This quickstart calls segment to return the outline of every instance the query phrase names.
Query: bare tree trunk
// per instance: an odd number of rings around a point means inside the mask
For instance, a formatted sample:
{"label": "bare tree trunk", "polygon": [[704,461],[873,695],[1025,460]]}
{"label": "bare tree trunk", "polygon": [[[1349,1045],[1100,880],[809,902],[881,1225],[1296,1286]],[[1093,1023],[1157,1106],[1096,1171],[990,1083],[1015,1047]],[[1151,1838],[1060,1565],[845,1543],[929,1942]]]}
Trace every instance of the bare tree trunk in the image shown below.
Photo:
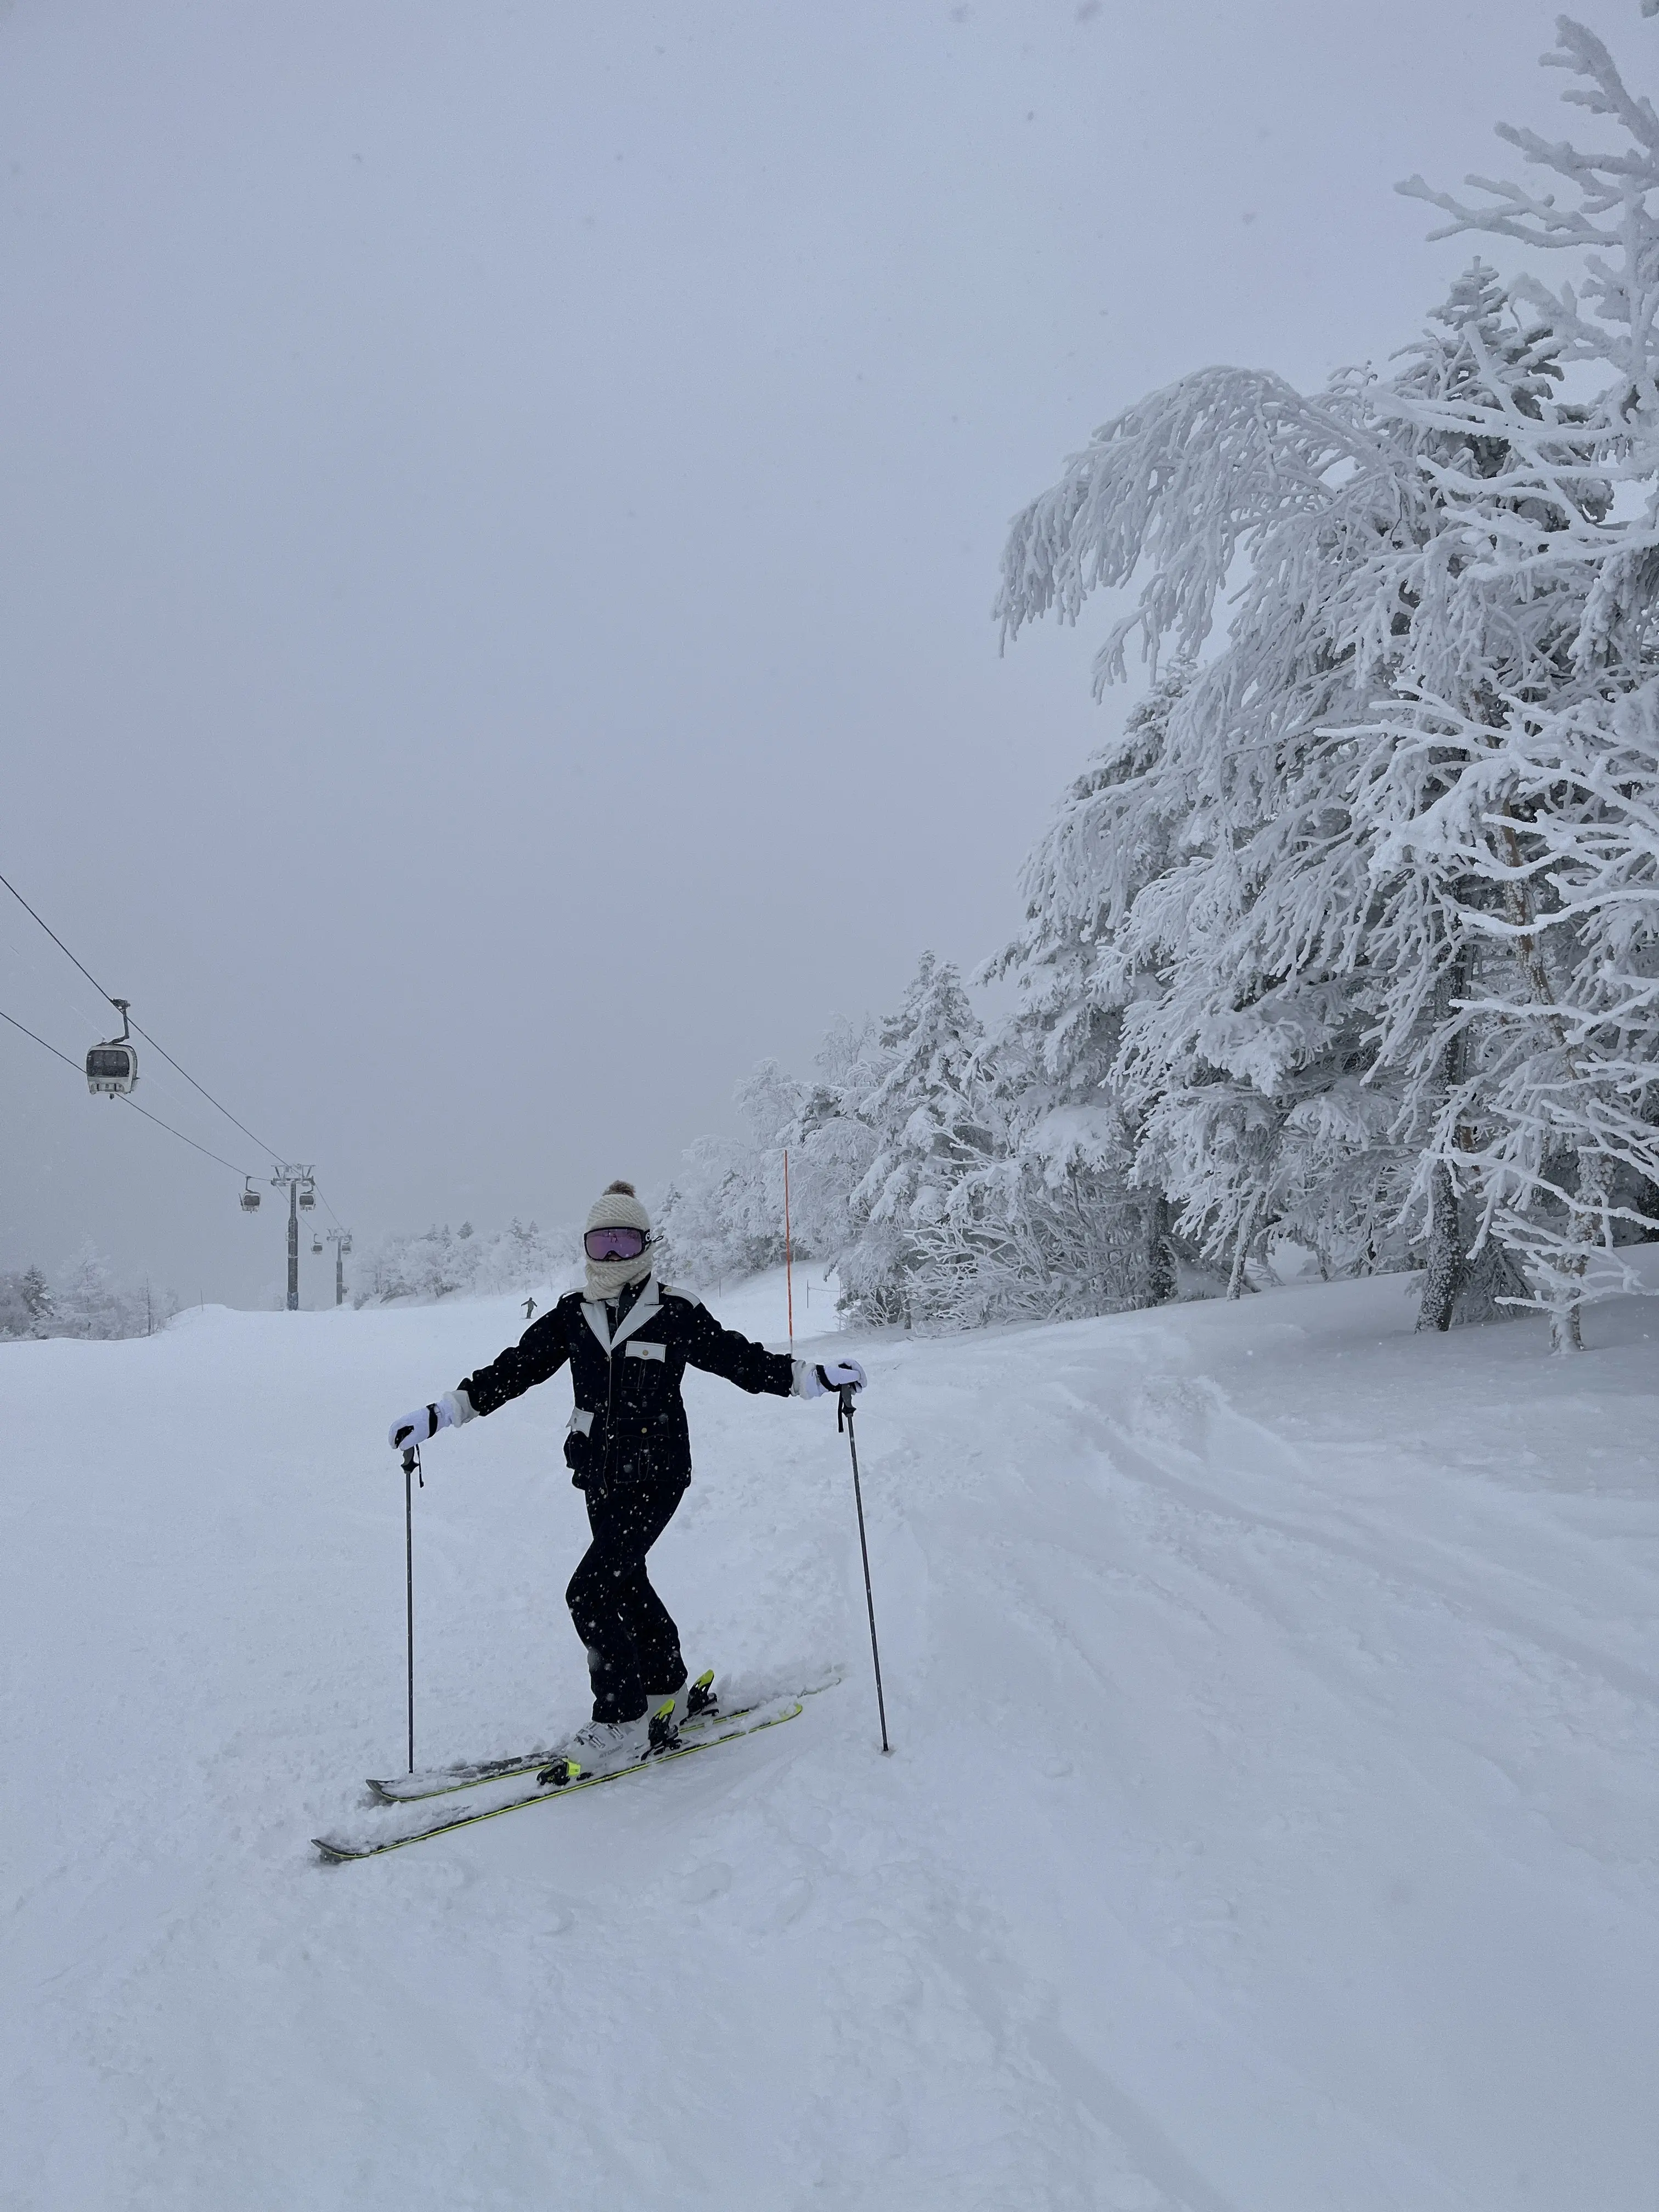
{"label": "bare tree trunk", "polygon": [[1249,1286],[1245,1268],[1249,1247],[1254,1237],[1256,1221],[1261,1207],[1261,1197],[1258,1192],[1249,1200],[1240,1225],[1232,1265],[1227,1295],[1228,1301],[1237,1301]]}
{"label": "bare tree trunk", "polygon": [[1583,1302],[1575,1300],[1569,1304],[1551,1312],[1551,1349],[1553,1353],[1581,1352],[1583,1348],[1581,1316]]}
{"label": "bare tree trunk", "polygon": [[[1577,1056],[1568,1044],[1565,1027],[1557,1011],[1542,952],[1530,927],[1536,915],[1530,883],[1522,878],[1506,884],[1505,895],[1511,919],[1525,931],[1517,939],[1517,959],[1535,1003],[1546,1012],[1569,1072],[1582,1080],[1583,1070]],[[1552,1352],[1560,1353],[1582,1352],[1581,1297],[1573,1294],[1565,1304],[1550,1307]],[[1588,1166],[1583,1152],[1576,1150],[1582,1198],[1593,1188],[1600,1200],[1600,1165]],[[1556,1271],[1557,1279],[1582,1280],[1586,1269],[1583,1251],[1567,1255]],[[1502,826],[1506,852],[1512,867],[1519,868],[1522,856],[1511,820],[1507,815]],[[1569,1234],[1578,1232],[1581,1222],[1599,1218],[1599,1204],[1569,1211]]]}
{"label": "bare tree trunk", "polygon": [[1149,1213],[1148,1230],[1150,1248],[1148,1259],[1149,1295],[1152,1304],[1168,1303],[1176,1297],[1179,1279],[1170,1238],[1169,1198],[1160,1191]]}
{"label": "bare tree trunk", "polygon": [[[1569,1232],[1577,1237],[1581,1246],[1589,1243],[1599,1225],[1605,1231],[1603,1210],[1607,1194],[1601,1160],[1588,1164],[1583,1152],[1578,1155],[1579,1182],[1578,1203],[1570,1211]],[[1561,1312],[1552,1311],[1552,1351],[1560,1352],[1583,1351],[1582,1298],[1576,1297]],[[1587,1272],[1587,1257],[1582,1250],[1570,1256],[1564,1271],[1581,1281]]]}
{"label": "bare tree trunk", "polygon": [[[1431,1209],[1428,1263],[1417,1328],[1448,1331],[1467,1279],[1468,1265],[1461,1200],[1455,1179],[1443,1160],[1435,1163],[1431,1173]],[[1440,988],[1438,1013],[1443,1020],[1468,994],[1471,952],[1467,945],[1459,950]],[[1450,1098],[1462,1079],[1466,1054],[1466,1035],[1461,1029],[1448,1042],[1442,1061],[1443,1103]]]}
{"label": "bare tree trunk", "polygon": [[1431,1170],[1431,1216],[1428,1264],[1417,1325],[1419,1330],[1431,1328],[1443,1333],[1448,1330],[1467,1275],[1468,1262],[1464,1247],[1460,1198],[1451,1172],[1443,1161],[1437,1161]]}

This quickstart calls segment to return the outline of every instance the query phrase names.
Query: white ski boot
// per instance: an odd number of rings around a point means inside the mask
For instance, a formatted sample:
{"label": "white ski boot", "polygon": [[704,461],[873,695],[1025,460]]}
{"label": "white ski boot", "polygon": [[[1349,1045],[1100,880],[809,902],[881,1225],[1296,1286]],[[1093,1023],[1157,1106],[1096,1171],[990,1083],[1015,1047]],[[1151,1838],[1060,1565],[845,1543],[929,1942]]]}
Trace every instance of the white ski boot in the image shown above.
{"label": "white ski boot", "polygon": [[648,1747],[651,1713],[627,1722],[590,1721],[571,1735],[560,1753],[578,1765],[581,1772],[592,1774],[633,1763],[645,1755]]}

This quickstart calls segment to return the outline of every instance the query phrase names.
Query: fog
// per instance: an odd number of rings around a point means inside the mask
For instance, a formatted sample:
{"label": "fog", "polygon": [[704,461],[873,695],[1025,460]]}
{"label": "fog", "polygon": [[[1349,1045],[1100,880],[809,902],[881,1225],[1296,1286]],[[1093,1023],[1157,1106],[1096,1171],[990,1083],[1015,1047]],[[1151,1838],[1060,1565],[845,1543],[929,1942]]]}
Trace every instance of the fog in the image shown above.
{"label": "fog", "polygon": [[[0,21],[0,248],[9,338],[0,361],[5,773],[0,866],[100,981],[260,1139],[252,1142],[148,1054],[138,1100],[241,1170],[301,1159],[359,1241],[439,1220],[568,1219],[614,1174],[659,1188],[692,1137],[730,1124],[732,1085],[762,1055],[804,1068],[830,1018],[893,1006],[924,946],[969,966],[1016,926],[1018,865],[1063,786],[1124,711],[1090,697],[1091,630],[1030,635],[1001,659],[990,614],[1006,520],[1116,408],[1190,368],[1225,359],[1307,380],[1406,343],[1473,248],[1423,242],[1431,211],[1393,194],[1395,179],[1513,172],[1490,128],[1500,116],[1559,129],[1552,6],[1530,0],[1403,0],[1378,11],[1299,0],[788,6],[335,0],[270,9],[21,0]],[[276,1200],[244,1218],[236,1176],[115,1104],[14,1030],[0,1027],[6,1133],[0,1264],[58,1264],[84,1239],[186,1297],[268,1302],[283,1279]],[[89,984],[0,893],[0,1007],[76,1060],[112,1019]],[[1632,0],[1582,8],[1646,88],[1659,37]],[[331,1298],[331,1261],[306,1259],[303,1303]]]}

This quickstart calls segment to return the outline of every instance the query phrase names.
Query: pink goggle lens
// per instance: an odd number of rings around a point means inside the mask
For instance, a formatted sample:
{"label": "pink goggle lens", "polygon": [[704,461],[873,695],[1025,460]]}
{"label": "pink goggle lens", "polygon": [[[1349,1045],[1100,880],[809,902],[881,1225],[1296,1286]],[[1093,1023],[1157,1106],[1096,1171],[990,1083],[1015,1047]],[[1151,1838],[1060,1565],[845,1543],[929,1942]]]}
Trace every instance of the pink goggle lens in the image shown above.
{"label": "pink goggle lens", "polygon": [[646,1235],[635,1227],[624,1225],[593,1229],[586,1233],[584,1243],[586,1255],[591,1261],[629,1260],[639,1257],[645,1250],[647,1240]]}

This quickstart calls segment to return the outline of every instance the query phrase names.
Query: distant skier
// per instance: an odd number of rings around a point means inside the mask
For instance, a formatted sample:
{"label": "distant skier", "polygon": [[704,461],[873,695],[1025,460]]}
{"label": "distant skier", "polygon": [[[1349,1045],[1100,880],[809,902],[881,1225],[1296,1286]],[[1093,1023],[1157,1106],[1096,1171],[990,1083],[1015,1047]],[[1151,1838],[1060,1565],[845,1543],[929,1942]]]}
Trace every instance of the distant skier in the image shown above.
{"label": "distant skier", "polygon": [[572,1741],[594,1760],[623,1757],[645,1749],[650,1716],[673,1696],[683,1704],[688,1674],[676,1625],[647,1577],[646,1556],[674,1514],[691,1478],[690,1446],[680,1385],[687,1364],[719,1375],[750,1392],[811,1398],[867,1381],[857,1360],[815,1364],[774,1352],[719,1325],[695,1296],[655,1280],[649,1216],[629,1182],[613,1182],[590,1211],[585,1232],[586,1289],[562,1297],[513,1346],[441,1398],[393,1423],[389,1440],[396,1450],[494,1411],[570,1364],[574,1401],[563,1450],[576,1487],[584,1491],[592,1541],[568,1584],[565,1598],[586,1650],[593,1696],[592,1720]]}
{"label": "distant skier", "polygon": [[536,1309],[536,1302],[532,1295],[525,1300],[525,1310],[526,1321],[533,1317]]}

